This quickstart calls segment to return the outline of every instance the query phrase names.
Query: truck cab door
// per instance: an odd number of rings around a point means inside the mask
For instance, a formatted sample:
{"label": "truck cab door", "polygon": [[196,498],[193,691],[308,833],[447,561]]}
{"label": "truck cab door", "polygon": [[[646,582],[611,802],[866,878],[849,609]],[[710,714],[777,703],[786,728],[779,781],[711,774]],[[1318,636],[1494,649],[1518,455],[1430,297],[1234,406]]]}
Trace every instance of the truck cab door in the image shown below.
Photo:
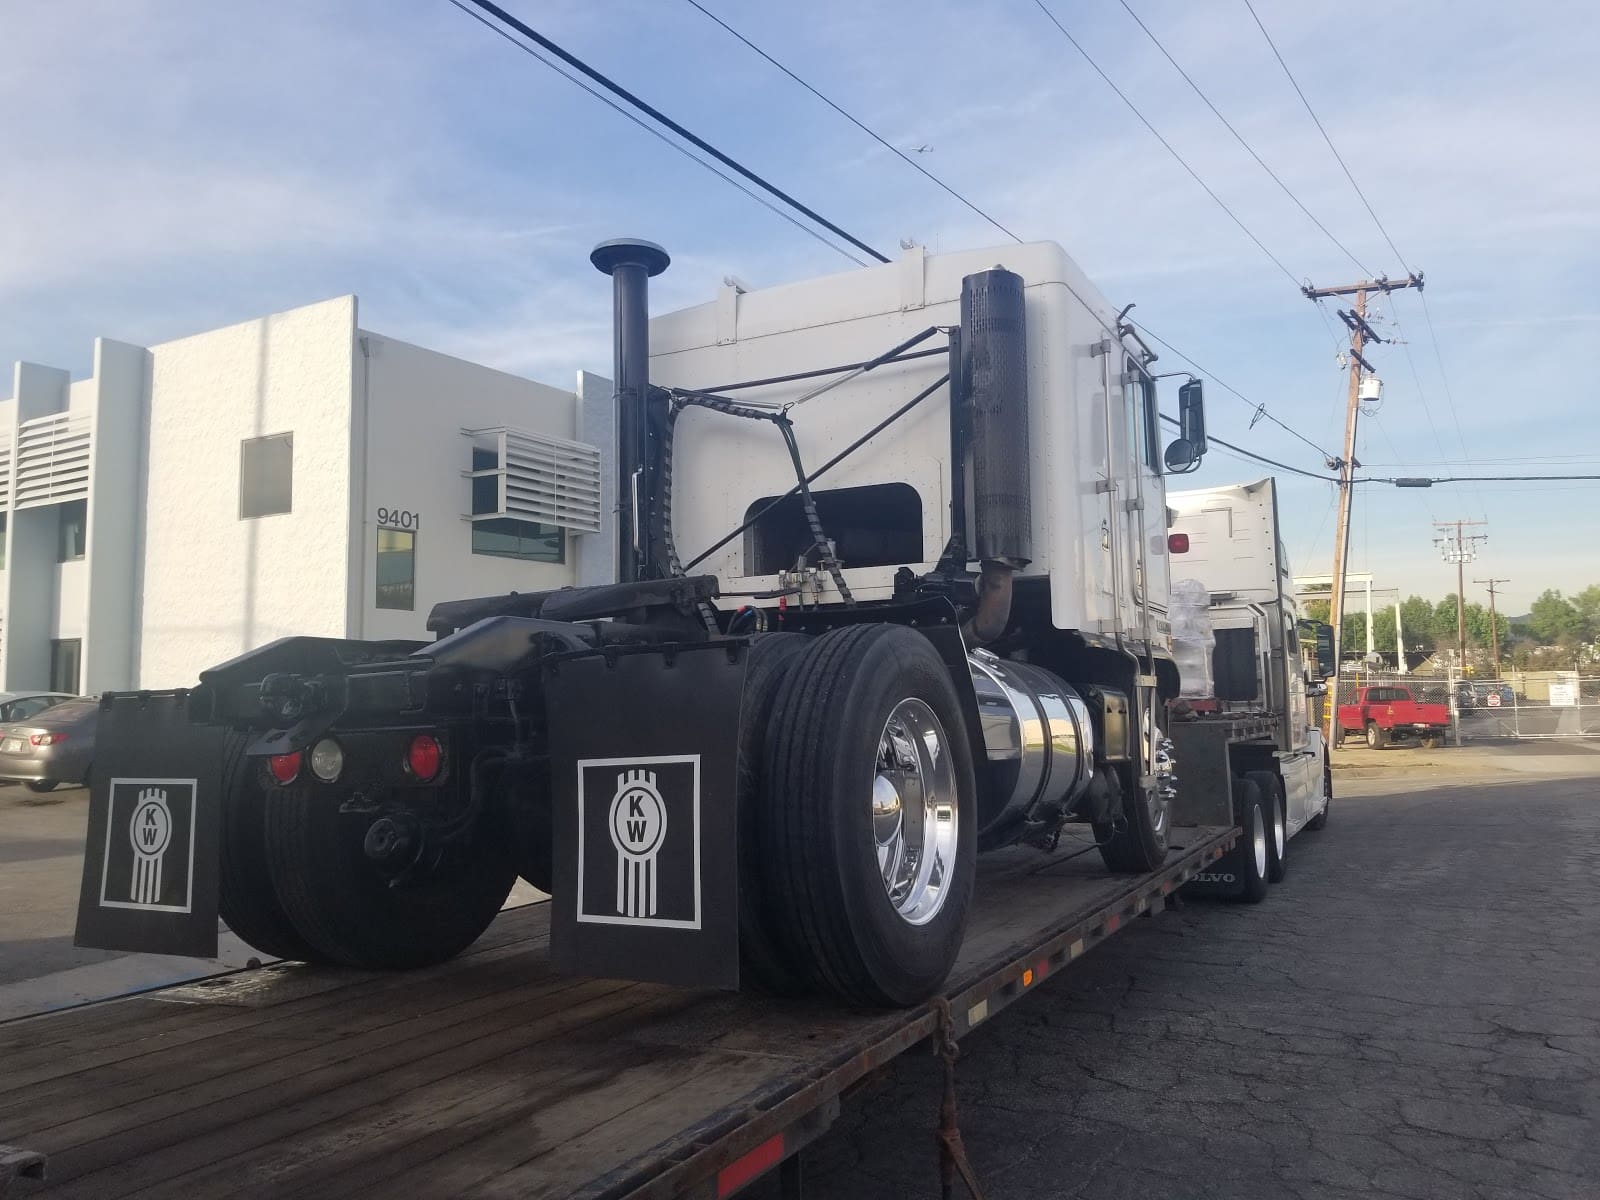
{"label": "truck cab door", "polygon": [[1116,470],[1122,484],[1121,500],[1143,505],[1131,511],[1123,504],[1124,543],[1127,552],[1129,593],[1127,599],[1134,607],[1129,627],[1138,628],[1139,608],[1148,596],[1155,615],[1165,616],[1170,585],[1164,488],[1161,473],[1161,446],[1155,381],[1133,355],[1125,353],[1122,374],[1121,437],[1113,441],[1118,450]]}

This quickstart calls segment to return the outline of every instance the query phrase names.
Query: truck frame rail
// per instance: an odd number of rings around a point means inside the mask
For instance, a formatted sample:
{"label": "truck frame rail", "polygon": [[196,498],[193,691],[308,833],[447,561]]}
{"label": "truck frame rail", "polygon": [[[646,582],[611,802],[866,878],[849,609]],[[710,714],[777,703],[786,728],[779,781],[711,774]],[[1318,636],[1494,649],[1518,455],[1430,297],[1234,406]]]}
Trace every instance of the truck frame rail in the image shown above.
{"label": "truck frame rail", "polygon": [[[1172,854],[1160,870],[1141,876],[1108,875],[1087,844],[1067,841],[1052,855],[1016,848],[980,860],[977,895],[959,960],[942,996],[912,1010],[862,1012],[818,1003],[557,975],[548,963],[548,905],[508,910],[463,958],[420,973],[383,974],[279,964],[0,1025],[0,1139],[49,1159],[44,1194],[75,1197],[381,1194],[613,1198],[726,1197],[780,1166],[830,1126],[845,1090],[920,1043],[941,1047],[993,1016],[1137,917],[1159,913],[1176,890],[1233,846],[1238,830],[1221,825],[1174,828]],[[948,1070],[941,1142],[947,1172],[962,1166]]]}

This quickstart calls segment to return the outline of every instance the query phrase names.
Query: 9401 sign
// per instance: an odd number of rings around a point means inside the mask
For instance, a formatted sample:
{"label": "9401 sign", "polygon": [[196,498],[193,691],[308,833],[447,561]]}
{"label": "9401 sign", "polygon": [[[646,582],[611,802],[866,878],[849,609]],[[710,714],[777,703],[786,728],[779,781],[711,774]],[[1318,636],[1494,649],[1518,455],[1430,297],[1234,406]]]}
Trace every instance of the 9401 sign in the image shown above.
{"label": "9401 sign", "polygon": [[376,511],[376,518],[379,526],[387,528],[395,528],[405,530],[420,529],[420,514],[413,511],[394,508],[379,507]]}

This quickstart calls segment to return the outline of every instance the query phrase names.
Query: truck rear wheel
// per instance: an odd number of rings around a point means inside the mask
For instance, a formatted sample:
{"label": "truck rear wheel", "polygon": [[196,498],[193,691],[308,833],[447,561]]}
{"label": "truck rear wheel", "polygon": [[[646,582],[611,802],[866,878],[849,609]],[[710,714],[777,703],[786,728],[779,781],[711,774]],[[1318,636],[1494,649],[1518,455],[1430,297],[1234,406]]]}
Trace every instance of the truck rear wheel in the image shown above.
{"label": "truck rear wheel", "polygon": [[928,639],[907,627],[860,623],[817,637],[792,666],[777,693],[765,741],[765,779],[756,832],[775,934],[789,962],[805,982],[853,1003],[909,1006],[934,994],[949,973],[960,947],[973,886],[976,851],[976,797],[973,765],[960,701],[948,669]]}
{"label": "truck rear wheel", "polygon": [[1384,749],[1389,743],[1388,732],[1374,721],[1368,721],[1365,727],[1365,737],[1367,746],[1371,749],[1378,750]]}
{"label": "truck rear wheel", "polygon": [[1286,794],[1283,782],[1276,772],[1265,770],[1246,772],[1245,778],[1255,783],[1261,795],[1267,827],[1268,880],[1273,883],[1281,882],[1286,874],[1287,831]]}
{"label": "truck rear wheel", "polygon": [[475,822],[468,845],[435,867],[391,886],[391,876],[368,858],[362,846],[371,820],[365,815],[340,813],[338,798],[311,787],[273,789],[267,796],[266,842],[268,866],[278,898],[298,933],[328,960],[363,969],[402,969],[428,966],[454,957],[478,938],[498,914],[516,878],[515,854],[509,832],[496,809],[488,807]]}
{"label": "truck rear wheel", "polygon": [[262,764],[244,754],[250,735],[230,730],[224,734],[220,809],[219,882],[219,914],[229,930],[253,948],[270,957],[316,963],[326,959],[299,934],[279,900],[268,870],[265,840],[265,791],[258,776]]}
{"label": "truck rear wheel", "polygon": [[1269,834],[1260,790],[1255,782],[1247,778],[1232,780],[1231,791],[1236,822],[1243,832],[1241,840],[1229,857],[1233,859],[1240,889],[1234,898],[1243,903],[1256,904],[1265,899],[1268,892],[1268,850]]}

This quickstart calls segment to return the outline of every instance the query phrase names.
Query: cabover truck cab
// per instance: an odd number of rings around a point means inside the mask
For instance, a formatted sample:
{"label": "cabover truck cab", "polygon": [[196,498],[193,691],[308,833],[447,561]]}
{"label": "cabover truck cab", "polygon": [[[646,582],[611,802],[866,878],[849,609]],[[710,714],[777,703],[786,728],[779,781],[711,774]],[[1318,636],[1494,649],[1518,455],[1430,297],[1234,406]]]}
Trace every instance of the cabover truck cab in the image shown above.
{"label": "cabover truck cab", "polygon": [[1331,774],[1326,744],[1310,701],[1326,692],[1324,680],[1333,669],[1330,641],[1313,630],[1308,640],[1320,650],[1311,670],[1301,653],[1303,635],[1312,623],[1300,619],[1289,563],[1281,538],[1275,480],[1268,478],[1253,483],[1169,492],[1167,502],[1173,513],[1174,578],[1200,580],[1209,595],[1209,615],[1214,637],[1211,702],[1195,701],[1193,720],[1216,723],[1263,716],[1271,718],[1271,730],[1230,741],[1230,775],[1253,780],[1262,794],[1271,878],[1282,878],[1289,839],[1304,829],[1325,826],[1331,801]]}
{"label": "cabover truck cab", "polygon": [[1340,705],[1337,710],[1338,721],[1343,734],[1363,736],[1369,748],[1381,749],[1392,743],[1419,742],[1430,750],[1441,745],[1450,725],[1449,706],[1444,703],[1419,701],[1411,688],[1400,685],[1386,684],[1357,687],[1353,702]]}
{"label": "cabover truck cab", "polygon": [[[613,279],[616,327],[615,398],[598,416],[615,430],[604,456],[615,581],[552,592],[460,599],[432,610],[427,644],[286,638],[204,672],[196,688],[105,699],[78,935],[85,944],[199,954],[215,944],[215,915],[268,955],[373,968],[416,967],[451,957],[484,931],[518,875],[552,894],[551,959],[570,971],[684,984],[826,992],[856,1003],[904,1006],[934,994],[960,948],[979,851],[1021,843],[1053,849],[1066,829],[1082,827],[1112,872],[1147,873],[1161,866],[1176,824],[1194,824],[1168,734],[1168,703],[1178,694],[1167,612],[1169,569],[1164,470],[1191,466],[1203,451],[1203,399],[1192,381],[1180,396],[1183,435],[1162,449],[1152,351],[1055,244],[933,255],[914,247],[897,263],[758,291],[729,283],[708,303],[648,320],[645,289],[669,257],[650,242],[601,244],[590,260]],[[1299,798],[1307,744],[1297,731],[1281,748]]]}

